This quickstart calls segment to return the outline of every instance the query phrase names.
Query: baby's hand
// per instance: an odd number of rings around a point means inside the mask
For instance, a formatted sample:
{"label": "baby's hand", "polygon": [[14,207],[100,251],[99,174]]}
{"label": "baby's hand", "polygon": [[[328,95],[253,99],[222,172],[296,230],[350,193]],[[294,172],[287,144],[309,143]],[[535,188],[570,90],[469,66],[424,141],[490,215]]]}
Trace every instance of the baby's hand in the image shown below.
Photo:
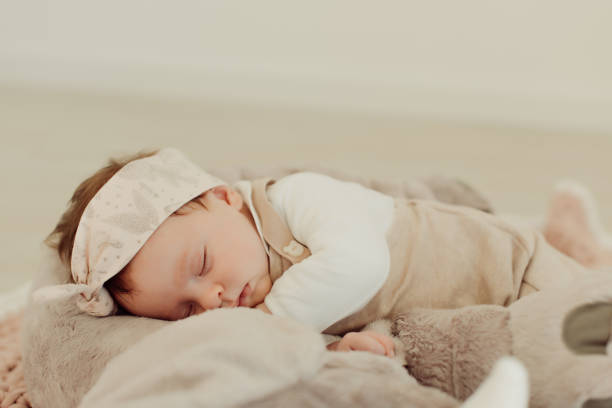
{"label": "baby's hand", "polygon": [[336,351],[349,351],[353,350],[360,351],[366,351],[390,357],[394,357],[394,344],[391,338],[385,335],[372,331],[363,331],[361,332],[350,332],[344,335],[342,339],[327,346],[328,349]]}

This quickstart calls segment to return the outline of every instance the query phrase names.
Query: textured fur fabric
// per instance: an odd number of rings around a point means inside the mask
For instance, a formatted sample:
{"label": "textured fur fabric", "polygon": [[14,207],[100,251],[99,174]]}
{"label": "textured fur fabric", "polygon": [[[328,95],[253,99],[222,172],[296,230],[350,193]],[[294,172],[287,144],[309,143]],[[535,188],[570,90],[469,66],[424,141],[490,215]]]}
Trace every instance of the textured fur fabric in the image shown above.
{"label": "textured fur fabric", "polygon": [[[407,368],[419,383],[436,387],[461,400],[471,395],[487,375],[496,360],[505,355],[512,355],[518,358],[528,369],[531,393],[529,406],[533,408],[550,408],[579,407],[588,400],[612,401],[612,356],[602,353],[585,355],[572,352],[563,341],[563,331],[567,317],[573,311],[585,304],[612,304],[612,273],[600,271],[593,272],[570,285],[531,294],[505,308],[491,305],[480,305],[451,310],[434,310],[418,309],[396,318],[390,328],[390,333],[399,339]],[[601,321],[604,330],[611,330],[612,321]]]}
{"label": "textured fur fabric", "polygon": [[[319,374],[307,382],[299,382],[291,387],[260,400],[241,406],[246,407],[306,407],[310,408],[337,407],[341,408],[368,407],[435,408],[458,407],[459,403],[436,389],[429,387],[418,386],[413,380],[406,381],[406,377],[389,375],[390,371],[381,369],[388,364],[383,360],[372,360],[369,355],[362,353],[354,353],[348,357],[345,352],[332,355]],[[504,359],[499,362],[485,382],[464,404],[460,408],[527,408],[527,373],[517,360]]]}
{"label": "textured fur fabric", "polygon": [[[63,407],[67,408],[76,406],[84,395],[96,381],[109,361],[141,339],[172,323],[130,316],[116,316],[100,319],[80,313],[72,301],[55,301],[43,305],[30,303],[24,317],[22,343],[25,378],[33,406]],[[298,171],[311,170],[325,173],[341,179],[358,182],[375,189],[394,196],[427,199],[442,198],[456,204],[471,205],[491,212],[491,207],[481,195],[457,180],[440,177],[414,181],[394,180],[378,180],[354,176],[320,167],[307,168],[229,169],[210,172],[230,183],[242,179],[252,179],[264,176],[280,177]],[[69,271],[61,265],[57,257],[47,248],[43,248],[43,265],[33,283],[33,289],[52,284],[66,283],[70,281]]]}
{"label": "textured fur fabric", "polygon": [[390,332],[403,343],[406,369],[422,384],[437,388],[460,400],[464,400],[472,394],[490,372],[495,362],[502,357],[512,354],[512,334],[509,326],[510,314],[507,308],[493,305],[481,305],[452,310],[438,310],[416,309],[395,319]]}

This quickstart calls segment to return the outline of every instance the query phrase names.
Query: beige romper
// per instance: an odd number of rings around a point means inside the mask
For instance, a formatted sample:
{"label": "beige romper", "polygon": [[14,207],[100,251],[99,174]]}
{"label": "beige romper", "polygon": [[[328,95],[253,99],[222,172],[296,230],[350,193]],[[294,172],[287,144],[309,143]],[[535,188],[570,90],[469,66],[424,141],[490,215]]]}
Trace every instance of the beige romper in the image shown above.
{"label": "beige romper", "polygon": [[[586,269],[548,244],[540,233],[533,228],[513,226],[500,218],[474,209],[435,202],[396,198],[393,222],[386,236],[390,254],[390,271],[385,283],[372,300],[362,309],[332,325],[323,332],[330,334],[339,334],[360,329],[376,319],[389,318],[412,308],[455,308],[477,304],[496,304],[505,306],[530,293],[560,283],[568,282],[578,274],[585,273]],[[274,181],[269,178],[252,181],[252,194],[253,204],[260,218],[264,238],[270,247],[269,265],[272,283],[291,266],[310,256],[309,248],[296,241],[285,222],[268,201],[266,189]]]}

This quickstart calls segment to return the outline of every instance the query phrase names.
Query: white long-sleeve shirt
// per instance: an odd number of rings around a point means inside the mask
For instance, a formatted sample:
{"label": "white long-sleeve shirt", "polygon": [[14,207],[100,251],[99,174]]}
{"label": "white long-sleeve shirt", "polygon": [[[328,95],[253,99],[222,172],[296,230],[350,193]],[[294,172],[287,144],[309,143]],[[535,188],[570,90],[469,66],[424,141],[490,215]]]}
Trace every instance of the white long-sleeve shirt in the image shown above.
{"label": "white long-sleeve shirt", "polygon": [[[281,277],[275,281],[270,292],[265,299],[265,304],[273,314],[292,318],[316,328],[321,331],[365,306],[384,284],[389,272],[390,258],[386,235],[393,219],[394,199],[356,183],[342,181],[320,174],[304,172],[290,175],[280,179],[267,190],[268,199],[273,207],[286,223],[295,238],[310,249],[311,256],[287,269]],[[241,181],[234,186],[243,196],[253,215],[258,231],[263,240],[259,217],[251,201],[251,187],[249,182]]]}

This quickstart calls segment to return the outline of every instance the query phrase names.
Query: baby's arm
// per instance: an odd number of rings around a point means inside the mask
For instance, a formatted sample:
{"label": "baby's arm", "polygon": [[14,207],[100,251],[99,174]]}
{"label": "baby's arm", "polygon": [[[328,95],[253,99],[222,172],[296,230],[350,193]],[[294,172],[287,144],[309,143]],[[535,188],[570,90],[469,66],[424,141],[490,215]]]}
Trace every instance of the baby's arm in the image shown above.
{"label": "baby's arm", "polygon": [[312,326],[321,331],[365,306],[385,282],[389,271],[389,251],[385,235],[392,221],[394,205],[393,199],[353,183],[342,182],[323,175],[311,173],[298,173],[282,179],[268,189],[268,196],[273,207],[286,222],[296,240],[308,247],[311,253],[309,257],[287,269],[281,277],[275,281],[270,293],[266,296],[265,304],[272,314],[289,317]]}

